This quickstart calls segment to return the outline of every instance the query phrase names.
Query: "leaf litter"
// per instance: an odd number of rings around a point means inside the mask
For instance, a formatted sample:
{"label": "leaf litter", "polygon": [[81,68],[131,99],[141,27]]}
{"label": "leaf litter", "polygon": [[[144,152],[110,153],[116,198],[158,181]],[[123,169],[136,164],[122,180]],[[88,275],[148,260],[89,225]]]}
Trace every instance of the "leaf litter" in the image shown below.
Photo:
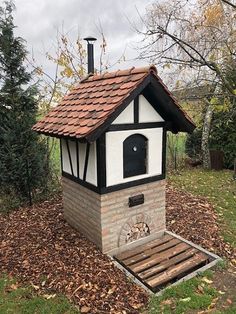
{"label": "leaf litter", "polygon": [[177,189],[169,185],[167,187],[167,203],[166,207],[167,211],[167,229],[200,246],[220,256],[230,260],[232,264],[236,265],[236,249],[226,242],[221,235],[221,230],[218,222],[219,218],[217,213],[205,197],[195,196],[188,192]]}
{"label": "leaf litter", "polygon": [[26,208],[22,208],[5,216],[0,215],[0,273],[7,273],[16,278],[24,283],[30,283],[33,288],[47,299],[53,298],[58,293],[63,293],[76,304],[80,307],[81,313],[122,313],[123,309],[126,313],[140,313],[140,309],[146,305],[148,301],[148,295],[143,289],[127,279],[124,273],[114,266],[110,258],[99,251],[98,248],[78,232],[68,225],[63,218],[61,197]]}
{"label": "leaf litter", "polygon": [[[58,293],[63,293],[76,304],[80,307],[81,313],[129,313],[133,314],[141,312],[142,308],[145,308],[148,302],[148,294],[140,287],[129,280],[122,271],[115,267],[109,257],[101,253],[98,248],[77,231],[70,227],[63,217],[61,196],[30,207],[22,208],[6,216],[0,215],[0,271],[16,277],[23,282],[30,283],[36,291],[42,293],[45,297],[52,298]],[[217,222],[218,217],[211,204],[204,197],[196,197],[186,192],[167,186],[167,229],[172,231],[191,241],[224,257],[235,260],[236,256],[235,250],[230,245],[226,243],[220,235],[220,228]]]}

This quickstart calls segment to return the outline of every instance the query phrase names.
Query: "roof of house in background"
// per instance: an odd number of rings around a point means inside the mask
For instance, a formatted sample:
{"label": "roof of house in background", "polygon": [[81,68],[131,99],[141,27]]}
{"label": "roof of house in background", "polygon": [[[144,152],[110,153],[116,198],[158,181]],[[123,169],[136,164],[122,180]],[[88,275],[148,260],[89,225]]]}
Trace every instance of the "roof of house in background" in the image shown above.
{"label": "roof of house in background", "polygon": [[187,86],[176,90],[172,91],[173,95],[180,101],[195,101],[202,100],[205,98],[210,98],[216,95],[215,90],[215,86],[212,84],[207,84],[203,85],[200,85],[192,87]]}
{"label": "roof of house in background", "polygon": [[[67,94],[59,105],[54,108],[42,119],[33,126],[33,130],[51,136],[85,139],[89,141],[93,141],[101,135],[112,122],[133,99],[141,93],[148,99],[150,95],[150,103],[155,102],[154,107],[163,116],[164,120],[173,122],[174,128],[176,132],[181,131],[191,132],[195,127],[194,123],[181,108],[175,99],[161,80],[157,75],[157,69],[153,66],[142,68],[133,68],[126,70],[119,70],[115,72],[89,76],[83,80]],[[146,90],[146,95],[142,92]],[[168,114],[168,119],[164,116]],[[160,104],[160,112],[158,107]]]}

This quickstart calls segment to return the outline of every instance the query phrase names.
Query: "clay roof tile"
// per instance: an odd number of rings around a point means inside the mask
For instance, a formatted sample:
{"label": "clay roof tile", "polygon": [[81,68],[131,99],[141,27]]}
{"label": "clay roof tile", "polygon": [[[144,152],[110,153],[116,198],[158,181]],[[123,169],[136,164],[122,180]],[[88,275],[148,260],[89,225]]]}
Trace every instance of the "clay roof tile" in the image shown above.
{"label": "clay roof tile", "polygon": [[[169,93],[169,91],[157,75],[157,69],[153,66],[141,68],[132,68],[125,70],[118,70],[114,72],[108,72],[101,75],[88,75],[65,96],[59,105],[51,110],[42,120],[37,122],[33,127],[35,131],[54,136],[69,136],[79,138],[86,138],[107,120],[113,113],[124,101],[142,82],[151,72],[154,76],[155,75],[167,93]],[[176,99],[172,98],[177,107],[178,105]]]}

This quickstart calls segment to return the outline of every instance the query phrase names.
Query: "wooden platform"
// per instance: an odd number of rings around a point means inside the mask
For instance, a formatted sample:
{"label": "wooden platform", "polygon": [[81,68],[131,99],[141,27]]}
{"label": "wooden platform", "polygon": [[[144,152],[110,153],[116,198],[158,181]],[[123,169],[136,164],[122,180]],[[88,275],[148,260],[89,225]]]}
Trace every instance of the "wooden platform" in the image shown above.
{"label": "wooden platform", "polygon": [[186,242],[169,234],[166,234],[162,237],[151,241],[113,256],[117,261],[146,286],[154,292],[156,292],[174,282],[207,264],[211,261],[210,256],[206,253]]}

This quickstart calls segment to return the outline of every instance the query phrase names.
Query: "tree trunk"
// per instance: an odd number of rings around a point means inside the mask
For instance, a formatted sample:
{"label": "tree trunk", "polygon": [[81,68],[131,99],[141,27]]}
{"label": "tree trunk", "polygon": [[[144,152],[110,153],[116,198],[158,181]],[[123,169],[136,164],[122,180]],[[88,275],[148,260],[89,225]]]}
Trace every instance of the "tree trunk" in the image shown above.
{"label": "tree trunk", "polygon": [[201,145],[203,164],[203,168],[206,169],[210,169],[210,160],[209,143],[209,139],[211,124],[213,112],[213,109],[211,104],[209,101],[205,100],[207,107],[204,119],[204,121],[202,133],[202,138]]}

